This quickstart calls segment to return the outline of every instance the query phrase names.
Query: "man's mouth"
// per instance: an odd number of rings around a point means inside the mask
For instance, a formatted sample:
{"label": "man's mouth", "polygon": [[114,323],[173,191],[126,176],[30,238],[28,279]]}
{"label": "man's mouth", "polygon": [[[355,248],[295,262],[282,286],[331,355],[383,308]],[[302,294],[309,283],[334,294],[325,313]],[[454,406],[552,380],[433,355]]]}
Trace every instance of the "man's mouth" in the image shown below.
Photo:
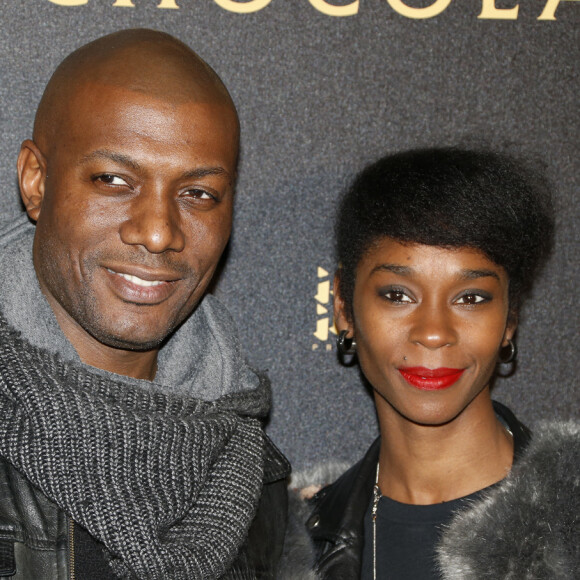
{"label": "man's mouth", "polygon": [[133,275],[116,272],[112,271],[114,270],[107,269],[112,273],[122,277],[130,282],[140,286],[145,287],[157,286],[165,283],[167,281],[159,280],[145,280]]}
{"label": "man's mouth", "polygon": [[[123,267],[123,271],[119,271],[111,267],[106,267],[105,269],[114,289],[115,293],[124,301],[130,303],[148,305],[153,305],[158,304],[166,300],[175,290],[177,282],[179,282],[180,277],[168,271],[159,271],[149,270],[136,265],[129,267]],[[131,273],[127,272],[128,269]]]}

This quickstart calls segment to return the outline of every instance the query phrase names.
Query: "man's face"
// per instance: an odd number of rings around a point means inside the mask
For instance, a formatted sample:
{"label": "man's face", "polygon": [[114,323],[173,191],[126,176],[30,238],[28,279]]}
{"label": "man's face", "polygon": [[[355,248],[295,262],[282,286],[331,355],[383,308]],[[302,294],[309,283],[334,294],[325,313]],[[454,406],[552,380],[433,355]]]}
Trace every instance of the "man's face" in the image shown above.
{"label": "man's face", "polygon": [[203,295],[230,235],[237,152],[237,122],[233,110],[226,105],[197,102],[167,103],[142,93],[116,87],[86,84],[77,90],[70,103],[68,118],[57,139],[44,154],[46,158],[46,175],[39,212],[28,212],[37,222],[34,250],[34,262],[40,284],[51,305],[64,332],[113,347],[130,350],[151,350],[160,344],[192,311]]}

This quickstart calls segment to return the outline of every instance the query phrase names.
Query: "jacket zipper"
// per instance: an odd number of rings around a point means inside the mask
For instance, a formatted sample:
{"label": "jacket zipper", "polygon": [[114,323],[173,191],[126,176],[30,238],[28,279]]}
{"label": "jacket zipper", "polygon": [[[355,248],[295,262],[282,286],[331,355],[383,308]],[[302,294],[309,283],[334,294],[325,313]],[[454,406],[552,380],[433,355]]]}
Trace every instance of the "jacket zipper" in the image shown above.
{"label": "jacket zipper", "polygon": [[75,525],[73,520],[69,517],[69,580],[75,580],[75,546],[74,527]]}

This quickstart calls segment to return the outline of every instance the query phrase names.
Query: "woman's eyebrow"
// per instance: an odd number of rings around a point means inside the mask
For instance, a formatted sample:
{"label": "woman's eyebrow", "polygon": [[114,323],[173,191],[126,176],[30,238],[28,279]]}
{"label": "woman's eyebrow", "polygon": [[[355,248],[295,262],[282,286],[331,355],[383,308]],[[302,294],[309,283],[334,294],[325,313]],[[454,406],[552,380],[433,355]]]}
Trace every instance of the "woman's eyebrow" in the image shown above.
{"label": "woman's eyebrow", "polygon": [[412,274],[413,270],[411,267],[394,264],[390,264],[380,264],[376,266],[372,269],[371,274],[373,274],[379,271],[386,271],[405,276],[408,276]]}
{"label": "woman's eyebrow", "polygon": [[[474,280],[487,277],[492,277],[500,281],[500,277],[494,270],[486,269],[462,269],[458,277],[463,280]],[[377,272],[390,272],[404,276],[410,276],[413,272],[413,268],[396,264],[386,263],[388,264],[380,264],[374,267],[371,272],[371,275]]]}
{"label": "woman's eyebrow", "polygon": [[493,277],[500,281],[500,278],[496,271],[485,269],[481,270],[477,269],[475,270],[469,269],[465,269],[461,271],[460,279],[473,280],[486,277]]}

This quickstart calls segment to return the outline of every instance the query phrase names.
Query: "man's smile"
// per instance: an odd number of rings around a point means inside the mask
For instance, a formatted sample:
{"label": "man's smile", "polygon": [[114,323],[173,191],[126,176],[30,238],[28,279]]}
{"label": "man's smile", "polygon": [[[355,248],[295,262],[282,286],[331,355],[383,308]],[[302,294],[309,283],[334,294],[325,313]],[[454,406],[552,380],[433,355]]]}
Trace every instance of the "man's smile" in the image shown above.
{"label": "man's smile", "polygon": [[153,271],[134,266],[126,267],[120,268],[105,267],[104,269],[116,295],[125,302],[136,304],[149,305],[159,304],[171,296],[176,288],[176,284],[183,278],[179,275],[174,273],[158,271]]}
{"label": "man's smile", "polygon": [[114,274],[118,275],[135,284],[141,286],[145,287],[156,286],[166,283],[166,281],[162,280],[146,280],[134,275],[127,274],[120,272],[116,272],[110,269],[108,271]]}

